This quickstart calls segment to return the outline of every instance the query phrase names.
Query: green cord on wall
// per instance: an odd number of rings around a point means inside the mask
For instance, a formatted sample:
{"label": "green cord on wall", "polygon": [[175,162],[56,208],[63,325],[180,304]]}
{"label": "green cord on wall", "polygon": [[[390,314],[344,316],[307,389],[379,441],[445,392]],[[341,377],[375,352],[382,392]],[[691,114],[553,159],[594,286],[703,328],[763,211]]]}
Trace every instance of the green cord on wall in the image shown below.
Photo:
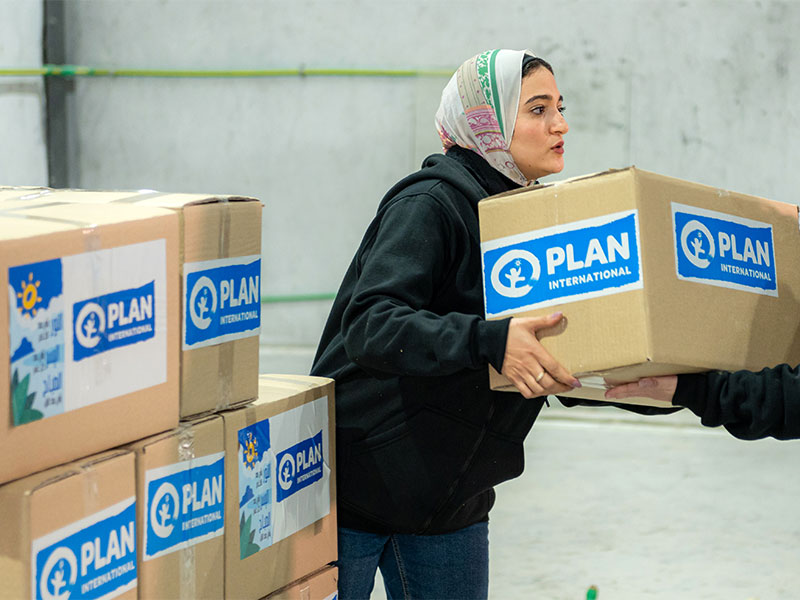
{"label": "green cord on wall", "polygon": [[347,68],[329,69],[300,67],[292,69],[230,69],[208,70],[182,69],[147,69],[117,68],[113,69],[74,65],[53,65],[48,64],[35,68],[0,68],[0,76],[108,77],[192,78],[248,78],[308,76],[347,77],[449,77],[453,70],[387,69],[363,69]]}

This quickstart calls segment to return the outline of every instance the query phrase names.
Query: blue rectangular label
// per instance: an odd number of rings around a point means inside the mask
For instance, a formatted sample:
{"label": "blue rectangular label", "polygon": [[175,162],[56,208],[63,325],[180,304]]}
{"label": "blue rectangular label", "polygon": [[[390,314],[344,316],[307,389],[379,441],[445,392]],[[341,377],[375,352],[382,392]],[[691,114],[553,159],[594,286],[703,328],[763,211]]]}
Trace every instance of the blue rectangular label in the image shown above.
{"label": "blue rectangular label", "polygon": [[777,277],[772,230],[772,225],[717,212],[673,203],[672,208],[677,278],[766,295],[777,296]]}
{"label": "blue rectangular label", "polygon": [[486,317],[499,316],[535,308],[621,292],[642,287],[637,211],[628,211],[482,243],[483,275]]}
{"label": "blue rectangular label", "polygon": [[322,430],[315,435],[298,443],[284,451],[277,454],[276,458],[277,470],[277,501],[281,502],[300,490],[322,479],[324,458],[322,447]]}
{"label": "blue rectangular label", "polygon": [[[98,598],[110,598],[136,586],[137,576],[135,516],[135,501],[132,499],[115,506],[113,511],[102,511],[103,516],[98,522],[88,519],[88,524],[79,523],[77,527],[69,526],[56,535],[46,536],[34,543],[34,558],[33,595],[36,599],[69,598],[93,599]],[[47,544],[40,549],[41,543]]]}
{"label": "blue rectangular label", "polygon": [[75,303],[73,307],[73,360],[77,362],[85,358],[120,347],[134,344],[155,337],[155,320],[154,281],[137,288],[122,290]]}
{"label": "blue rectangular label", "polygon": [[184,309],[184,349],[218,343],[255,334],[260,329],[261,307],[261,297],[260,284],[261,262],[260,258],[247,257],[247,262],[240,262],[243,258],[225,259],[203,263],[189,263],[185,264]]}
{"label": "blue rectangular label", "polygon": [[224,453],[175,464],[168,468],[154,469],[160,476],[150,478],[149,471],[146,490],[147,500],[144,560],[148,560],[192,545],[220,534],[224,531]]}

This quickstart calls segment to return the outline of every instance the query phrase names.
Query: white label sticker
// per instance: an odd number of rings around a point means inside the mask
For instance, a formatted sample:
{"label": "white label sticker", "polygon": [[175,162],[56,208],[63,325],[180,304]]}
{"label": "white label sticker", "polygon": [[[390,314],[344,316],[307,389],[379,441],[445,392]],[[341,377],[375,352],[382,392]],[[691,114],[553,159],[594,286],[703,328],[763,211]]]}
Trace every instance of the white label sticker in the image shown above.
{"label": "white label sticker", "polygon": [[330,508],[330,479],[328,427],[328,397],[322,398],[253,424],[238,431],[238,455],[240,531],[240,558],[245,558],[291,535],[329,514]]}
{"label": "white label sticker", "polygon": [[166,382],[167,341],[166,241],[161,239],[11,267],[8,272],[10,366],[13,424],[18,425],[55,415]]}

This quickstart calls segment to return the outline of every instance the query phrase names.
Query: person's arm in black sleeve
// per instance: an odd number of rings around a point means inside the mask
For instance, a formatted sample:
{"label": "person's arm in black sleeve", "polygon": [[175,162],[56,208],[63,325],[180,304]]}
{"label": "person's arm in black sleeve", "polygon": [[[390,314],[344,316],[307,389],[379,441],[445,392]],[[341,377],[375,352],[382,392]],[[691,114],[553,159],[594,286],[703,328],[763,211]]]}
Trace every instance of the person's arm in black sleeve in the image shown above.
{"label": "person's arm in black sleeve", "polygon": [[454,312],[437,314],[429,310],[437,290],[437,284],[443,280],[452,259],[452,228],[433,200],[422,195],[406,198],[390,207],[383,216],[374,240],[361,259],[359,278],[342,321],[342,330],[346,352],[352,361],[376,376],[407,375],[447,375],[465,368],[478,368],[489,363],[500,369],[510,320],[487,321],[477,315]]}
{"label": "person's arm in black sleeve", "polygon": [[558,400],[566,407],[585,406],[610,406],[631,412],[643,415],[659,415],[670,414],[682,410],[683,406],[677,407],[672,406],[658,407],[612,402],[581,399],[557,396]]}
{"label": "person's arm in black sleeve", "polygon": [[774,368],[764,369],[760,372],[740,371],[734,372],[718,371],[693,375],[679,375],[672,404],[687,407],[700,418],[703,425],[711,427],[724,426],[731,434],[740,439],[752,440],[770,437],[783,440],[800,438],[800,366],[793,368],[785,364]]}

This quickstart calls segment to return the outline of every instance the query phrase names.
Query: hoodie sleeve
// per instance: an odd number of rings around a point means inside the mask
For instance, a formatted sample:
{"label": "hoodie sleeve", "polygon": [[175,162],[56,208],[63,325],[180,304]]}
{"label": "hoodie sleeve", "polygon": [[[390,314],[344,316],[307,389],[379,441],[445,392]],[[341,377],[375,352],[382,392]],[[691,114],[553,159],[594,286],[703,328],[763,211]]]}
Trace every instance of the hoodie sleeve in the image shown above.
{"label": "hoodie sleeve", "polygon": [[735,372],[717,371],[694,375],[679,375],[677,388],[673,400],[673,404],[687,407],[700,418],[703,425],[710,427],[723,426],[735,437],[746,440],[752,440],[773,437],[781,440],[796,439],[800,437],[800,366],[792,368],[784,363],[774,368],[764,369],[760,372],[740,371]]}
{"label": "hoodie sleeve", "polygon": [[401,375],[426,376],[447,375],[466,368],[483,368],[489,363],[501,369],[509,320],[488,322],[478,315],[453,312],[438,314],[430,309],[437,295],[439,286],[457,259],[459,236],[435,200],[423,193],[403,198],[386,210],[373,239],[357,259],[360,271],[351,299],[343,314],[342,329],[345,349],[350,360],[377,377]]}

